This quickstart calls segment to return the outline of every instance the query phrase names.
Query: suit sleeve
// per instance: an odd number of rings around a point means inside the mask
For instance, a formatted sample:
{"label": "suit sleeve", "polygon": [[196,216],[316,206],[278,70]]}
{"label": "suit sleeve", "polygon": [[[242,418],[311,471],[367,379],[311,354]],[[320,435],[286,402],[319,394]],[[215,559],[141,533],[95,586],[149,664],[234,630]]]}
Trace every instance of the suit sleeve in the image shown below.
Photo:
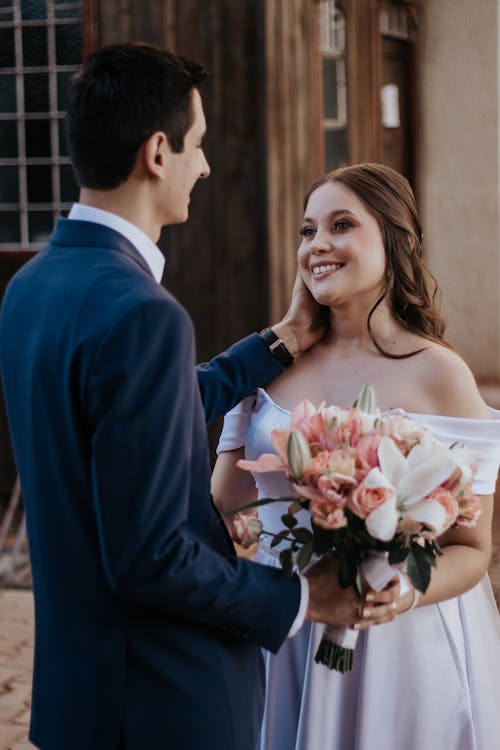
{"label": "suit sleeve", "polygon": [[298,577],[288,578],[280,571],[235,557],[226,558],[201,541],[207,536],[197,532],[199,518],[213,519],[209,493],[209,471],[204,420],[194,368],[193,328],[185,312],[170,301],[160,299],[146,302],[117,322],[97,351],[88,383],[88,400],[92,433],[92,473],[93,501],[103,567],[109,584],[119,595],[168,614],[224,631],[235,632],[272,651],[277,650],[286,636],[299,608],[300,588]]}
{"label": "suit sleeve", "polygon": [[282,372],[283,368],[262,341],[257,333],[253,333],[232,346],[223,353],[213,358],[210,362],[198,365],[197,374],[201,397],[204,406],[207,424],[223,416],[239,402],[259,387],[264,385]]}

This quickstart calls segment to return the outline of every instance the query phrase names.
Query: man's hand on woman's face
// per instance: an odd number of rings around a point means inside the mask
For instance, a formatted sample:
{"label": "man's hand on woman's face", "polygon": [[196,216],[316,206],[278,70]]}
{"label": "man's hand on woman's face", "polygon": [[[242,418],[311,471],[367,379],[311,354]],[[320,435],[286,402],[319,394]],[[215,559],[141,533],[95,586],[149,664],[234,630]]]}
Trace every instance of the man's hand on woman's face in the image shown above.
{"label": "man's hand on woman's face", "polygon": [[293,356],[308,349],[322,339],[326,332],[328,325],[328,309],[318,304],[314,299],[304,283],[300,271],[297,271],[289,309],[281,321],[272,327],[277,336],[282,339],[285,345]]}

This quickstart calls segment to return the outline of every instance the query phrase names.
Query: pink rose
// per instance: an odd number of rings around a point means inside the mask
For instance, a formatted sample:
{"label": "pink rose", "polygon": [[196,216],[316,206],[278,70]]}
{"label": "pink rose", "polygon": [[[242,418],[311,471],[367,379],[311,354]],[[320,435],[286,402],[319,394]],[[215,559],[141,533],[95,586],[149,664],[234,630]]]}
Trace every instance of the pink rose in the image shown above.
{"label": "pink rose", "polygon": [[349,509],[359,517],[364,519],[368,517],[372,511],[384,504],[394,493],[392,489],[388,487],[379,486],[375,487],[368,487],[363,482],[354,492],[347,502]]}
{"label": "pink rose", "polygon": [[309,508],[310,513],[315,524],[325,529],[330,530],[341,528],[347,526],[347,519],[342,509],[325,497],[322,497],[311,500]]}
{"label": "pink rose", "polygon": [[259,536],[262,531],[262,524],[256,515],[251,515],[240,513],[239,512],[234,514],[232,521],[232,533],[231,535],[234,541],[244,548],[248,548],[258,541]]}
{"label": "pink rose", "polygon": [[335,447],[331,440],[331,436],[330,432],[327,428],[326,422],[323,414],[318,412],[312,415],[307,419],[300,420],[296,426],[304,435],[309,445],[313,455],[318,452]]}
{"label": "pink rose", "polygon": [[355,484],[356,466],[357,455],[354,449],[347,447],[345,448],[339,448],[331,452],[328,464],[328,470],[336,484],[342,484],[347,482],[347,484]]}
{"label": "pink rose", "polygon": [[315,485],[320,477],[328,468],[330,457],[330,453],[327,451],[321,451],[315,455],[310,462],[306,470],[303,474],[302,478],[305,484],[311,485]]}
{"label": "pink rose", "polygon": [[431,492],[426,499],[438,502],[444,509],[446,514],[443,524],[444,531],[454,524],[458,516],[459,508],[457,501],[449,491],[440,486]]}
{"label": "pink rose", "polygon": [[318,482],[318,487],[293,484],[293,487],[299,496],[311,501],[321,501],[325,500],[335,505],[336,507],[343,508],[346,503],[346,499],[345,495],[339,492],[320,479]]}
{"label": "pink rose", "polygon": [[339,443],[348,445],[356,448],[363,431],[362,421],[360,417],[360,411],[355,408],[350,408],[345,414],[344,420],[338,429],[339,439]]}

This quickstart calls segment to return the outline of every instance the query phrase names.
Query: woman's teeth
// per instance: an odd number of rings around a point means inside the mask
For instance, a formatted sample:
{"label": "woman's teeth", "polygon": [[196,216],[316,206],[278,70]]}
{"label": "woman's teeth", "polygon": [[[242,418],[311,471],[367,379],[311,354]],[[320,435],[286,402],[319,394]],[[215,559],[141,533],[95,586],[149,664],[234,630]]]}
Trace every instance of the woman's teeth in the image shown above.
{"label": "woman's teeth", "polygon": [[327,264],[316,266],[312,268],[312,272],[313,276],[319,275],[328,272],[337,270],[342,267],[343,264],[338,263],[336,264]]}

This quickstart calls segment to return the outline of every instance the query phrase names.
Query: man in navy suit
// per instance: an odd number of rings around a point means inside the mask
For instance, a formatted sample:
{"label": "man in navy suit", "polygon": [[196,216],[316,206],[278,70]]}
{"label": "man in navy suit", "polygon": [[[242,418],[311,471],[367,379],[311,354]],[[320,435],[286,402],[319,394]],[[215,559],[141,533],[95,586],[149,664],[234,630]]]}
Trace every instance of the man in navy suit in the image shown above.
{"label": "man in navy suit", "polygon": [[186,311],[160,284],[164,259],[155,244],[162,226],[186,221],[190,194],[195,182],[210,173],[201,145],[206,126],[198,87],[205,74],[199,66],[145,45],[124,44],[98,50],[83,65],[70,86],[67,125],[70,152],[82,195],[67,219],[59,221],[47,247],[17,273],[7,289],[0,318],[1,370],[14,449],[24,496],[31,552],[37,625],[30,740],[44,750],[208,750],[254,750],[261,716],[263,687],[260,647],[275,651],[306,619],[363,626],[392,619],[394,591],[383,592],[370,604],[371,616],[362,618],[354,596],[337,588],[335,561],[324,561],[302,579],[238,558],[210,499],[206,422],[218,417],[253,390],[273,378],[320,335],[299,287],[288,317],[263,336],[254,333],[196,372],[192,325]]}

